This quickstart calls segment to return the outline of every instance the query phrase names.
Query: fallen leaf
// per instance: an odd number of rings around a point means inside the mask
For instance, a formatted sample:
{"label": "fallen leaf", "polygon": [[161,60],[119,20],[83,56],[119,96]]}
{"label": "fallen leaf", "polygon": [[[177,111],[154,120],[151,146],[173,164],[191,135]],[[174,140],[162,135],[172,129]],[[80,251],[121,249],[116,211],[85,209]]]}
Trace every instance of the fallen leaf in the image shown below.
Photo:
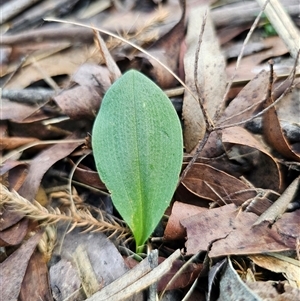
{"label": "fallen leaf", "polygon": [[[281,56],[287,53],[288,51],[282,39],[278,37],[271,37],[267,38],[264,42],[266,49],[243,58],[236,73],[235,72],[236,62],[229,63],[226,69],[227,74],[229,78],[235,73],[235,80],[238,81],[248,80],[252,78],[259,71],[268,69],[267,64],[259,64],[269,59],[274,57]],[[281,73],[288,73],[292,70],[284,70],[286,71]]]}
{"label": "fallen leaf", "polygon": [[[74,142],[72,143],[62,143],[54,145],[43,151],[39,154],[31,161],[26,179],[21,187],[18,192],[21,195],[25,198],[31,201],[35,196],[38,190],[41,180],[45,173],[53,164],[69,155],[75,149],[83,143],[81,142]],[[65,139],[74,139],[78,138],[78,133],[74,132],[75,133]]]}
{"label": "fallen leaf", "polygon": [[[236,154],[231,154],[231,160],[241,160],[240,164],[250,164],[252,167],[252,171],[248,172],[245,176],[255,187],[260,188],[271,189],[275,191],[279,191],[282,187],[282,182],[281,175],[278,164],[275,160],[269,153],[261,142],[260,142],[250,133],[242,127],[232,127],[222,130],[222,140],[225,145],[227,143],[246,147],[246,152],[244,153],[242,148],[238,148],[234,150]],[[259,153],[255,153],[255,149],[259,151]],[[228,148],[227,152],[230,150]]]}
{"label": "fallen leaf", "polygon": [[[32,121],[34,122],[28,121],[24,121],[20,123],[10,122],[10,136],[13,137],[21,137],[36,138],[40,140],[52,140],[61,138],[65,136],[67,131],[60,131],[54,130],[41,121]],[[74,129],[74,125],[73,123],[73,127]]]}
{"label": "fallen leaf", "polygon": [[257,265],[273,272],[278,273],[282,273],[288,281],[289,285],[295,288],[300,288],[300,270],[299,261],[294,261],[296,262],[291,261],[289,257],[286,257],[282,255],[279,257],[274,257],[278,254],[275,254],[275,256],[270,255],[266,255],[260,254],[262,255],[250,255],[249,258]]}
{"label": "fallen leaf", "polygon": [[[58,300],[63,300],[80,288],[80,282],[76,271],[73,260],[71,262],[66,260],[73,256],[77,246],[84,246],[99,284],[99,289],[113,283],[120,280],[122,275],[128,280],[127,276],[123,275],[129,270],[119,252],[113,243],[102,233],[80,233],[80,229],[76,228],[64,238],[64,229],[62,226],[59,230],[58,236],[63,239],[62,245],[59,244],[54,250],[54,254],[60,255],[62,263],[59,262],[50,269],[50,281],[52,290],[54,290],[59,298]],[[68,278],[73,279],[74,286],[68,280]],[[63,276],[60,270],[64,270],[65,276]],[[114,289],[115,290],[121,289],[117,285]],[[103,289],[101,291],[95,294],[102,293]],[[90,297],[92,299],[94,295]]]}
{"label": "fallen leaf", "polygon": [[92,86],[100,88],[103,93],[110,87],[112,82],[110,77],[110,73],[107,67],[95,64],[87,63],[86,63],[79,66],[72,76],[71,81],[71,83],[76,83],[77,85],[88,86]]}
{"label": "fallen leaf", "polygon": [[[81,164],[78,166],[77,166],[74,172],[74,179],[83,184],[84,184],[103,190],[107,190],[105,185],[101,180],[99,176],[98,172],[91,170],[85,166]],[[74,166],[74,162],[70,163]]]}
{"label": "fallen leaf", "polygon": [[0,149],[3,150],[13,150],[19,147],[35,142],[39,141],[39,140],[35,138],[25,137],[2,137],[1,140]]}
{"label": "fallen leaf", "polygon": [[1,247],[8,246],[14,246],[20,244],[23,240],[28,231],[28,219],[24,218],[22,219],[23,216],[19,214],[9,211],[6,210],[2,215],[2,219],[6,222],[5,223],[1,223],[0,239],[0,243]]}
{"label": "fallen leaf", "polygon": [[37,233],[24,243],[13,253],[4,261],[0,265],[1,274],[0,272],[1,296],[2,300],[6,300],[17,301],[21,288],[25,273],[27,269],[28,263],[36,246],[41,238],[42,234],[41,232]]}
{"label": "fallen leaf", "polygon": [[220,292],[219,297],[216,301],[231,300],[236,300],[237,296],[241,300],[247,300],[264,301],[243,282],[238,274],[234,269],[231,262],[231,258],[228,258],[225,268],[221,277],[220,284]]}
{"label": "fallen leaf", "polygon": [[[180,0],[180,4],[182,9],[182,14],[178,23],[167,33],[161,37],[147,49],[148,53],[153,56],[170,69],[176,74],[179,75],[179,63],[178,63],[180,55],[181,45],[184,39],[185,33],[185,21],[186,5],[185,0]],[[136,55],[132,58],[125,58],[118,62],[120,68],[123,72],[132,69],[136,69],[146,75],[156,83],[161,89],[167,89],[175,86],[177,82],[173,75],[162,66],[157,61],[142,52],[141,54]]]}
{"label": "fallen leaf", "polygon": [[[294,86],[292,90],[283,97],[276,105],[276,111],[281,124],[283,122],[287,122],[291,124],[295,124],[299,126],[300,120],[299,118],[300,114],[299,97],[300,99],[300,80],[296,78],[294,82]],[[274,83],[275,87],[274,96],[274,100],[281,96],[284,91],[291,83],[291,81],[287,80],[283,82],[279,81]],[[277,93],[279,87],[282,87],[282,90]],[[284,135],[286,135],[286,133],[283,126]],[[300,140],[298,137],[298,141]]]}
{"label": "fallen leaf", "polygon": [[49,286],[48,269],[45,261],[42,254],[37,251],[35,251],[29,260],[25,275],[22,284],[18,301],[37,300],[41,299],[44,301],[53,301],[52,293]]}
{"label": "fallen leaf", "polygon": [[73,119],[80,119],[87,118],[92,119],[95,117],[96,113],[99,109],[101,100],[102,98],[100,89],[93,86],[78,86],[64,91],[60,94],[54,98],[55,101],[62,110],[63,113]]}
{"label": "fallen leaf", "polygon": [[60,52],[52,55],[52,56],[44,58],[36,62],[36,65],[32,64],[22,68],[8,83],[6,86],[7,89],[21,89],[26,87],[33,83],[45,78],[45,74],[50,77],[59,75],[72,74],[76,71],[78,67],[84,63],[88,62],[93,63],[99,63],[100,61],[99,56],[95,56],[95,48],[92,46],[83,48],[79,47],[73,47],[64,51],[63,53]]}
{"label": "fallen leaf", "polygon": [[[192,10],[189,20],[188,31],[186,41],[188,49],[184,59],[186,79],[186,85],[190,88],[194,95],[197,95],[197,90],[195,86],[194,70],[195,56],[198,56],[198,79],[200,94],[194,98],[189,91],[185,91],[183,106],[183,110],[185,146],[187,152],[191,152],[203,137],[205,132],[205,124],[201,110],[198,101],[202,101],[211,120],[213,120],[214,116],[221,105],[226,86],[225,61],[223,56],[220,50],[218,40],[216,36],[210,16],[208,6],[204,5]],[[204,15],[207,10],[208,14],[206,21],[199,53],[196,53],[201,26],[204,21]]]}
{"label": "fallen leaf", "polygon": [[64,258],[61,258],[58,262],[54,264],[50,267],[49,272],[50,285],[53,297],[58,301],[64,301],[67,297],[71,301],[84,300],[86,297],[84,293],[81,289],[81,282],[78,273],[76,269],[73,265],[71,261]]}
{"label": "fallen leaf", "polygon": [[99,48],[100,52],[102,56],[106,66],[109,71],[110,77],[111,82],[115,82],[122,75],[120,70],[112,56],[108,49],[106,44],[102,38],[100,34],[100,33],[95,30],[96,42]]}
{"label": "fallen leaf", "polygon": [[230,103],[225,110],[217,124],[221,126],[233,124],[249,119],[258,108],[262,106],[262,103],[266,96],[269,79],[269,73],[263,70],[254,77],[241,91]]}
{"label": "fallen leaf", "polygon": [[[158,292],[160,292],[166,289],[167,290],[171,290],[183,288],[188,286],[192,284],[199,275],[203,267],[203,265],[199,263],[191,263],[186,266],[180,273],[179,269],[183,267],[185,263],[179,260],[177,260],[173,262],[173,264],[171,270],[162,277],[158,282],[157,288]],[[159,260],[159,264],[163,261]],[[173,280],[173,277],[177,278]],[[176,274],[179,273],[181,274]]]}
{"label": "fallen leaf", "polygon": [[245,183],[238,179],[222,171],[212,167],[210,165],[199,163],[194,163],[181,183],[188,189],[202,198],[207,199],[211,201],[216,201],[222,203],[224,197],[228,197],[230,199],[231,194],[237,197],[235,198],[244,197],[236,194],[241,191],[246,190],[249,188]]}
{"label": "fallen leaf", "polygon": [[[60,253],[61,258],[70,258],[70,253],[73,257],[75,251],[78,246],[84,246],[85,250],[87,253],[97,279],[99,284],[101,283],[105,286],[122,276],[128,269],[122,257],[111,240],[107,238],[105,234],[99,232],[97,233],[80,233],[80,229],[76,228],[63,239],[62,246],[55,247],[54,254]],[[50,278],[52,283],[56,282],[55,278]],[[63,235],[63,229],[60,229],[60,235]],[[52,277],[56,277],[58,275],[52,274]],[[62,282],[59,286],[63,286]]]}
{"label": "fallen leaf", "polygon": [[250,289],[262,298],[262,300],[283,301],[295,300],[299,299],[300,291],[300,290],[292,287],[284,283],[277,282],[273,281],[258,281],[254,282],[246,282]]}
{"label": "fallen leaf", "polygon": [[290,225],[294,225],[293,221],[299,218],[300,212],[296,211],[290,214],[285,213],[280,220],[280,224],[275,224],[277,228],[272,227],[271,229],[265,224],[261,224],[253,229],[252,225],[258,217],[254,213],[248,212],[240,212],[233,203],[219,208],[211,209],[181,221],[181,223],[186,229],[188,238],[186,244],[187,254],[195,254],[200,251],[205,251],[212,244],[211,248],[209,252],[209,257],[214,257],[231,255],[256,254],[264,252],[279,252],[295,249],[296,238],[300,233],[300,229],[292,226],[287,229],[280,227],[285,223]]}
{"label": "fallen leaf", "polygon": [[[295,161],[300,162],[300,155],[295,153],[290,147],[282,131],[280,123],[277,114],[275,106],[272,106],[264,113],[263,118],[263,131],[264,137],[269,145],[274,149],[287,158]],[[270,107],[273,103],[273,97],[268,97],[264,103],[264,108]]]}
{"label": "fallen leaf", "polygon": [[169,218],[164,234],[164,239],[169,240],[175,240],[184,239],[186,236],[186,231],[182,225],[180,224],[180,220],[196,214],[209,209],[197,206],[191,205],[179,202],[174,202],[173,206],[172,207],[172,212]]}
{"label": "fallen leaf", "polygon": [[5,160],[0,167],[0,175],[3,176],[4,174],[8,174],[9,184],[9,189],[11,189],[18,190],[23,183],[27,175],[28,169],[28,164],[20,161],[12,160]]}
{"label": "fallen leaf", "polygon": [[13,102],[10,101],[5,99],[1,99],[1,115],[0,119],[3,120],[11,120],[17,122],[21,122],[25,119],[39,110],[39,107],[26,105],[24,104]]}

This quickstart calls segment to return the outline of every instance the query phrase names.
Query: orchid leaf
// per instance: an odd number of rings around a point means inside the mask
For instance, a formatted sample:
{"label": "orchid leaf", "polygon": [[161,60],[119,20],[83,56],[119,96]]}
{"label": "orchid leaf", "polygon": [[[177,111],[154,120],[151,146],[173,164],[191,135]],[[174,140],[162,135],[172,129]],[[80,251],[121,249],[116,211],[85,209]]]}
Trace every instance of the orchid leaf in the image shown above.
{"label": "orchid leaf", "polygon": [[143,245],[152,233],[169,205],[177,184],[182,163],[183,153],[183,143],[181,125],[176,112],[169,99],[155,83],[138,71],[130,70],[118,79],[109,89],[104,96],[100,110],[95,120],[92,135],[92,146],[97,169],[100,176],[111,194],[113,204],[130,228],[135,239],[137,248]]}

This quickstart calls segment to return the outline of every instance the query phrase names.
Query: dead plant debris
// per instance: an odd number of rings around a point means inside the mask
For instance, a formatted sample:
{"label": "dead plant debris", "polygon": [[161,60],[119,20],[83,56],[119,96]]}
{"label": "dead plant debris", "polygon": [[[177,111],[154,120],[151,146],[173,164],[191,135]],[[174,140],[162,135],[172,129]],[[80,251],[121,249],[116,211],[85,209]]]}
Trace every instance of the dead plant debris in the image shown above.
{"label": "dead plant debris", "polygon": [[[0,76],[1,90],[0,133],[1,137],[0,228],[0,300],[162,300],[298,300],[300,295],[300,192],[299,183],[300,161],[300,117],[299,45],[300,8],[298,0],[241,1],[174,0],[160,1],[98,1],[66,0],[54,2],[50,0],[30,1],[10,0],[1,2]],[[149,77],[169,95],[183,125],[184,153],[181,177],[170,206],[148,243],[144,253],[136,254],[131,233],[113,206],[109,193],[97,174],[89,140],[94,120],[106,91],[128,69],[139,70]]]}

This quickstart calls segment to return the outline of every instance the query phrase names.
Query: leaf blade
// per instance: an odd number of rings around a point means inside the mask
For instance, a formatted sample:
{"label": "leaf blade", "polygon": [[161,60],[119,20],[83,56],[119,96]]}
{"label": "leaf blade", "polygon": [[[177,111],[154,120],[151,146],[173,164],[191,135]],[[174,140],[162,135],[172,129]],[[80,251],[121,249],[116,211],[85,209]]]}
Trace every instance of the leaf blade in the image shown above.
{"label": "leaf blade", "polygon": [[138,247],[142,245],[151,234],[168,206],[177,183],[182,161],[182,136],[180,123],[172,104],[160,89],[149,79],[137,71],[131,70],[121,77],[107,92],[103,100],[100,111],[96,118],[93,130],[92,142],[97,169],[101,178],[111,193],[114,205],[131,229],[133,233]]}

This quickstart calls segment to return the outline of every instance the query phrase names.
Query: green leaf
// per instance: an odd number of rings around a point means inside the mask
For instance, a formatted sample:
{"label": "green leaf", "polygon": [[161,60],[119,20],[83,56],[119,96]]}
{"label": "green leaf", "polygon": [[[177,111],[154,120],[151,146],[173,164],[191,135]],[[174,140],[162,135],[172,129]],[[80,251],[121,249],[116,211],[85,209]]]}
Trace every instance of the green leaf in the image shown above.
{"label": "green leaf", "polygon": [[142,246],[152,233],[159,222],[169,204],[177,184],[183,157],[183,146],[181,125],[175,110],[170,101],[160,88],[140,72],[134,70],[130,70],[114,83],[107,92],[104,97],[93,127],[92,144],[94,156],[98,173],[110,192],[114,205],[125,221],[131,229],[135,239],[137,247]]}

